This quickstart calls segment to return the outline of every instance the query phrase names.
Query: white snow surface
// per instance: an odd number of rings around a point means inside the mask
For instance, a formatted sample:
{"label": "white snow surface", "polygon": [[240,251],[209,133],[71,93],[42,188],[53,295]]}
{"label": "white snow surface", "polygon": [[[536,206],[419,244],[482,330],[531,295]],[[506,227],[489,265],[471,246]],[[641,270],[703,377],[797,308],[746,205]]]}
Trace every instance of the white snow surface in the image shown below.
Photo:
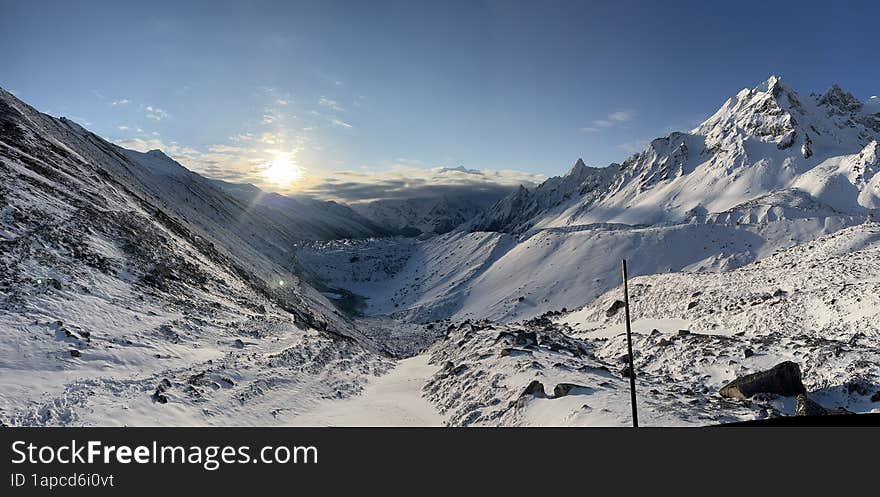
{"label": "white snow surface", "polygon": [[426,355],[420,355],[400,360],[390,372],[369,382],[360,395],[343,400],[333,401],[322,401],[320,405],[307,413],[292,419],[291,424],[303,426],[443,426],[444,418],[432,404],[422,396],[422,388],[437,370],[430,364]]}

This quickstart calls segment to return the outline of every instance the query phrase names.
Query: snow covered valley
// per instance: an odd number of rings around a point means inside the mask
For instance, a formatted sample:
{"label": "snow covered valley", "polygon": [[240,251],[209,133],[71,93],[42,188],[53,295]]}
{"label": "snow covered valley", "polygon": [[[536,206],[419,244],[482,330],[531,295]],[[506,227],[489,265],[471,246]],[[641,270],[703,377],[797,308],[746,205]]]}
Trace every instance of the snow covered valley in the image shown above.
{"label": "snow covered valley", "polygon": [[[699,425],[789,415],[808,409],[880,412],[880,161],[880,113],[835,86],[823,95],[801,96],[776,77],[739,93],[697,129],[659,139],[623,163],[595,169],[578,161],[568,174],[512,193],[445,234],[415,238],[388,237],[393,227],[380,226],[341,204],[284,197],[204,178],[155,150],[144,154],[116,147],[69,120],[48,117],[0,89],[0,356],[0,422],[6,425],[310,425],[601,426],[630,424],[629,385],[620,301],[620,259],[628,259],[639,411],[643,426]],[[739,381],[765,370],[797,375],[796,388],[766,388],[753,394]]]}

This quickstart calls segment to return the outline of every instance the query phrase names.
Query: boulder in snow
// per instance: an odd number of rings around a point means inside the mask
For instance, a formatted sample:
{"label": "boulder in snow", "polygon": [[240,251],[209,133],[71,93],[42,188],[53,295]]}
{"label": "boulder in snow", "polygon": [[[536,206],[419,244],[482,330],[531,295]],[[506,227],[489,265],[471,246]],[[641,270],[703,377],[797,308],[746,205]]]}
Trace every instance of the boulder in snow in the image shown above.
{"label": "boulder in snow", "polygon": [[573,392],[575,393],[579,392],[588,394],[593,392],[592,388],[576,384],[568,383],[559,383],[554,388],[554,397],[558,398],[568,395]]}
{"label": "boulder in snow", "polygon": [[540,381],[536,380],[532,380],[520,396],[520,398],[524,397],[528,395],[540,397],[545,397],[546,393],[543,385]]}
{"label": "boulder in snow", "polygon": [[625,307],[625,302],[619,300],[615,300],[606,312],[606,317],[612,317],[621,309]]}
{"label": "boulder in snow", "polygon": [[801,377],[799,365],[790,361],[785,361],[768,370],[747,375],[736,379],[721,388],[719,392],[722,397],[745,400],[759,393],[768,393],[786,396],[793,396],[806,393]]}

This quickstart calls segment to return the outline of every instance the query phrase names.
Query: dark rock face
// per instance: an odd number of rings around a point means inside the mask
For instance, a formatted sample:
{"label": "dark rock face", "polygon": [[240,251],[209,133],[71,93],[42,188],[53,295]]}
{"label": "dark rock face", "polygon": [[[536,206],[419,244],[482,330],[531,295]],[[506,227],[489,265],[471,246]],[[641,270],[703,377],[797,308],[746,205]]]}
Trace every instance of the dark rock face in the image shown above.
{"label": "dark rock face", "polygon": [[525,389],[520,396],[520,398],[530,395],[540,397],[546,397],[544,386],[541,382],[537,380],[533,380]]}
{"label": "dark rock face", "polygon": [[785,396],[793,396],[806,393],[801,378],[800,368],[795,362],[785,361],[766,371],[762,371],[738,378],[721,388],[719,392],[722,397],[745,400],[759,393],[767,393]]}
{"label": "dark rock face", "polygon": [[829,413],[825,408],[816,402],[810,399],[804,394],[799,394],[797,397],[796,416],[808,416],[825,415]]}
{"label": "dark rock face", "polygon": [[563,397],[567,395],[573,391],[581,391],[585,393],[590,393],[594,390],[592,388],[576,384],[568,383],[559,383],[554,388],[554,397],[558,398]]}
{"label": "dark rock face", "polygon": [[850,411],[841,407],[830,409],[826,408],[809,398],[804,394],[799,394],[797,397],[796,416],[813,416],[836,415],[840,415],[855,414]]}
{"label": "dark rock face", "polygon": [[164,378],[157,387],[153,394],[151,396],[152,400],[160,404],[164,404],[168,403],[168,398],[165,394],[166,391],[172,387],[171,381],[166,378]]}
{"label": "dark rock face", "polygon": [[613,317],[621,309],[625,307],[625,303],[620,300],[615,300],[606,312],[606,317]]}
{"label": "dark rock face", "polygon": [[865,381],[855,380],[851,380],[845,385],[847,392],[851,394],[856,393],[859,395],[866,396],[870,394],[869,383]]}

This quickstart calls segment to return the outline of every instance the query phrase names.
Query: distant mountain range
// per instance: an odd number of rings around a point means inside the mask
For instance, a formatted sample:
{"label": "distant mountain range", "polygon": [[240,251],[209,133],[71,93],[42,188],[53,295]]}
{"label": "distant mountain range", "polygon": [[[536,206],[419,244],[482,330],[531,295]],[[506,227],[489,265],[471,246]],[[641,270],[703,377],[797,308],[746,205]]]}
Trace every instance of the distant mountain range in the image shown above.
{"label": "distant mountain range", "polygon": [[443,194],[435,196],[400,199],[384,199],[350,205],[354,210],[382,227],[409,236],[424,234],[441,234],[446,233],[471,220],[509,194],[510,188],[495,188],[475,189],[457,194]]}

